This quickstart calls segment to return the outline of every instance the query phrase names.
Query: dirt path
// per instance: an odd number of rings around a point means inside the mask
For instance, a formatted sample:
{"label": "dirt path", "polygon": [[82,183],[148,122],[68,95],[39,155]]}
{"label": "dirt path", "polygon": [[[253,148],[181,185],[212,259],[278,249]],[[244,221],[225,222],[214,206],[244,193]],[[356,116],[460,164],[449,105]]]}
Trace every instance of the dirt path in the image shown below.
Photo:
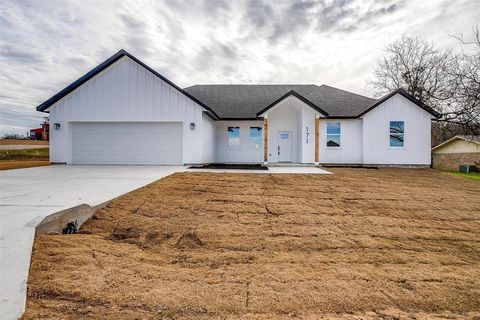
{"label": "dirt path", "polygon": [[480,183],[427,170],[386,170],[336,169],[334,175],[261,175],[178,173],[118,199],[102,210],[76,235],[43,235],[36,238],[29,282],[27,309],[24,319],[48,318],[63,319],[87,318],[91,319],[234,318],[346,318],[350,319],[426,317],[447,318],[480,316]]}

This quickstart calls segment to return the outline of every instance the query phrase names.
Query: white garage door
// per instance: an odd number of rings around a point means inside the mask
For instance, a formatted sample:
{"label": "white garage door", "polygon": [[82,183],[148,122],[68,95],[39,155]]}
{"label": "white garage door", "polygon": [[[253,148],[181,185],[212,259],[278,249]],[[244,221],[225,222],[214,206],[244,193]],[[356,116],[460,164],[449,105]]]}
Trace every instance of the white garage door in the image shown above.
{"label": "white garage door", "polygon": [[164,123],[143,123],[137,122],[127,123],[111,122],[113,123],[102,122],[72,123],[72,163],[77,164],[182,164],[182,123],[162,122]]}

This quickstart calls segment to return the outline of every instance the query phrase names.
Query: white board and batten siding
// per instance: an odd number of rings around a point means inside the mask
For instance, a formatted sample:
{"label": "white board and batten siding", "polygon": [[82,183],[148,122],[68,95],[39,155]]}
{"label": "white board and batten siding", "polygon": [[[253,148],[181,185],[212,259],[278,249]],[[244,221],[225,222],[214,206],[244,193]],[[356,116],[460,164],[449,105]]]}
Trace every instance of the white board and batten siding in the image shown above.
{"label": "white board and batten siding", "polygon": [[[319,128],[319,162],[327,164],[362,164],[363,162],[362,119],[320,119]],[[340,147],[327,147],[327,122],[340,122]]]}
{"label": "white board and batten siding", "polygon": [[[368,164],[375,165],[379,164],[388,165],[430,165],[431,161],[431,123],[432,115],[401,95],[402,94],[396,94],[363,116],[363,158],[364,164]],[[389,129],[390,121],[404,121],[404,147],[390,147],[389,142]]]}
{"label": "white board and batten siding", "polygon": [[200,160],[199,163],[211,163],[216,161],[216,151],[215,122],[209,116],[204,113],[202,116],[201,135],[200,139],[201,139],[202,149],[201,148],[202,156]]}
{"label": "white board and batten siding", "polygon": [[[216,137],[214,142],[216,146],[216,162],[223,163],[263,163],[263,133],[260,139],[259,143],[253,143],[250,137],[250,127],[261,127],[263,132],[263,121],[245,121],[239,120],[237,121],[219,121],[215,122]],[[239,127],[240,133],[239,144],[236,146],[229,146],[228,139],[228,127]]]}
{"label": "white board and batten siding", "polygon": [[[118,61],[52,106],[50,112],[50,124],[60,123],[60,130],[51,129],[51,147],[50,162],[72,163],[73,156],[72,152],[73,148],[72,138],[79,139],[78,132],[81,128],[93,130],[102,130],[106,128],[101,122],[110,122],[118,126],[125,121],[122,136],[118,139],[125,139],[126,144],[136,137],[132,130],[140,132],[145,135],[145,141],[138,141],[142,148],[147,145],[150,150],[160,146],[170,134],[166,134],[165,129],[179,130],[177,126],[181,125],[181,161],[175,164],[190,163],[198,163],[212,158],[214,152],[209,144],[213,139],[213,124],[205,117],[203,107],[129,58],[125,56]],[[99,131],[99,144],[104,144],[108,142],[112,133],[107,131],[103,140]],[[195,129],[191,130],[190,123],[195,123]],[[169,147],[174,153],[177,147]],[[172,155],[172,159],[178,159],[178,155]],[[151,159],[146,159],[144,163],[150,163]],[[98,125],[87,126],[92,122]],[[132,137],[127,137],[129,130]],[[133,159],[126,159],[127,163]],[[165,137],[156,137],[165,134]],[[75,154],[75,159],[79,159]]]}

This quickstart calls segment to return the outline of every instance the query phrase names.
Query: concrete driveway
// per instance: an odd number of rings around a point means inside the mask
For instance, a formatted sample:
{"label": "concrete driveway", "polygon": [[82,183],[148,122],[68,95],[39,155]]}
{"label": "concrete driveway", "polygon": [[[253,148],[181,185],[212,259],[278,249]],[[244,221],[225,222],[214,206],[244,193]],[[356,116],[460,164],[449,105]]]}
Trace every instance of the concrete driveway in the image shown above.
{"label": "concrete driveway", "polygon": [[91,206],[95,206],[176,172],[184,171],[187,167],[176,166],[73,166],[60,165],[45,167],[0,171],[0,319],[15,319],[23,313],[26,300],[26,288],[32,247],[35,231],[35,226],[48,215],[85,203]]}

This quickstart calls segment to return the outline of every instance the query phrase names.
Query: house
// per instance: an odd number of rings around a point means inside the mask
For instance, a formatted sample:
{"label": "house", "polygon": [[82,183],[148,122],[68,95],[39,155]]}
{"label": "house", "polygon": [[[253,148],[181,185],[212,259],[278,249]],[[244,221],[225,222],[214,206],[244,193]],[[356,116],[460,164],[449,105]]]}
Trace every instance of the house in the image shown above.
{"label": "house", "polygon": [[191,164],[221,162],[226,163],[258,163],[269,164],[287,162],[310,164],[411,165],[430,166],[430,141],[431,119],[440,116],[437,112],[424,105],[403,90],[397,90],[377,100],[324,85],[197,85],[182,89],[126,51],[121,50],[80,78],[37,107],[37,111],[50,112],[50,160],[55,163],[80,164]]}
{"label": "house", "polygon": [[458,171],[460,165],[475,165],[480,168],[480,136],[468,135],[458,135],[432,148],[432,166],[437,169],[447,171]]}

